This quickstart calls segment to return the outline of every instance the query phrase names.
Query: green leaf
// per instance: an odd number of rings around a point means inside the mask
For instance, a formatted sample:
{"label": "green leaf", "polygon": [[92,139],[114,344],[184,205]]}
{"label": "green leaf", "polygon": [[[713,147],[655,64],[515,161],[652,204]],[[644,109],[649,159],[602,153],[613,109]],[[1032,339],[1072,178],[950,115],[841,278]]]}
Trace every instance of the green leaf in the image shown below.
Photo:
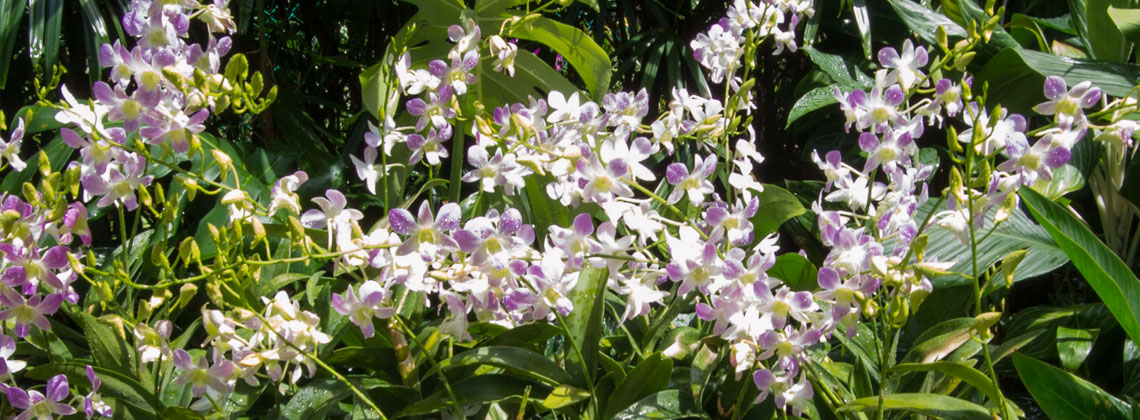
{"label": "green leaf", "polygon": [[[1013,280],[1017,282],[1047,273],[1064,264],[1069,259],[1056,244],[1045,229],[1035,224],[1020,210],[1014,210],[1010,218],[994,229],[992,213],[987,216],[982,228],[976,231],[979,237],[990,235],[977,246],[977,263],[979,268],[988,267],[1015,250],[1027,249],[1027,254],[1015,272]],[[950,271],[957,273],[972,274],[971,250],[951,232],[937,225],[933,225],[927,229],[929,240],[926,250],[927,257],[937,257],[939,261],[957,261]],[[952,274],[931,279],[935,288],[944,288],[969,285],[971,280],[963,276]],[[920,208],[917,220],[922,220],[937,200],[931,200]]]}
{"label": "green leaf", "polygon": [[778,256],[775,263],[766,273],[774,278],[779,279],[791,289],[798,291],[810,291],[814,290],[819,286],[816,280],[818,269],[808,259],[796,253],[786,253]]}
{"label": "green leaf", "polygon": [[1123,98],[1140,80],[1140,72],[1133,66],[1102,61],[1072,59],[1019,48],[1007,48],[989,60],[977,74],[975,83],[979,86],[984,82],[989,84],[989,98],[1001,98],[1001,105],[1015,112],[1028,112],[1032,106],[1044,101],[1043,84],[1046,76],[1053,75],[1061,76],[1071,87],[1085,80],[1091,81],[1093,85],[1101,87],[1106,94]]}
{"label": "green leaf", "polygon": [[24,14],[24,10],[25,2],[17,1],[6,2],[0,3],[0,90],[5,87],[11,60],[14,55],[13,49],[17,38],[16,31],[20,26],[19,22]]}
{"label": "green leaf", "polygon": [[868,60],[872,59],[873,55],[871,47],[872,38],[871,33],[871,26],[870,17],[867,9],[866,0],[852,0],[852,10],[858,30],[864,55]]}
{"label": "green leaf", "polygon": [[1126,40],[1110,15],[1108,9],[1113,6],[1129,6],[1131,0],[1086,0],[1085,18],[1088,26],[1088,37],[1092,55],[1095,59],[1113,62],[1126,62],[1131,48],[1131,42]]}
{"label": "green leaf", "polygon": [[1023,188],[1019,193],[1036,219],[1053,237],[1060,247],[1072,260],[1074,265],[1081,273],[1114,316],[1128,335],[1134,340],[1140,340],[1140,281],[1124,262],[1091,232],[1085,225],[1056,203],[1030,189]]}
{"label": "green leaf", "polygon": [[551,91],[560,91],[568,94],[580,90],[548,64],[529,51],[519,50],[516,55],[515,68],[515,73],[514,77],[494,71],[493,61],[485,60],[481,63],[481,77],[480,82],[491,89],[484,88],[482,92],[487,106],[496,106],[511,103],[521,102],[526,103],[530,97],[543,98]]}
{"label": "green leaf", "polygon": [[1013,361],[1016,369],[1023,383],[1040,407],[1050,418],[1059,419],[1121,419],[1130,417],[1130,409],[1126,404],[1093,384],[1067,372],[1022,354],[1014,354]]}
{"label": "green leaf", "polygon": [[909,351],[903,359],[904,361],[913,362],[931,363],[942,359],[970,340],[970,333],[977,323],[974,318],[964,317],[945,321],[927,329],[915,341],[916,345]]}
{"label": "green leaf", "polygon": [[957,362],[940,361],[931,363],[902,363],[890,369],[891,372],[925,372],[934,371],[960,379],[972,386],[984,394],[992,401],[998,401],[1000,398],[998,390],[994,387],[992,381],[983,373],[966,364]]}
{"label": "green leaf", "polygon": [[661,352],[657,352],[649,356],[628,373],[622,383],[608,396],[608,400],[605,405],[605,414],[602,418],[611,418],[620,411],[624,410],[645,397],[663,390],[668,386],[673,364],[672,359],[664,357]]}
{"label": "green leaf", "polygon": [[814,47],[808,46],[803,49],[808,55],[809,59],[815,64],[837,84],[841,87],[849,89],[863,89],[870,88],[873,84],[875,80],[865,74],[849,61],[838,55],[830,54],[818,51]]}
{"label": "green leaf", "polygon": [[556,385],[568,383],[571,381],[570,375],[555,362],[543,355],[532,351],[517,347],[494,347],[480,347],[457,355],[448,360],[441,363],[440,368],[447,369],[469,366],[486,365],[494,366],[511,372],[517,375]]}
{"label": "green leaf", "polygon": [[571,405],[578,402],[586,399],[590,397],[590,393],[584,390],[578,389],[568,385],[562,385],[555,388],[542,402],[542,406],[552,410]]}
{"label": "green leaf", "polygon": [[834,95],[832,89],[837,85],[818,87],[804,94],[793,106],[789,113],[786,126],[790,126],[794,122],[804,115],[810,112],[838,102]]}
{"label": "green leaf", "polygon": [[1117,29],[1121,32],[1123,36],[1132,41],[1140,40],[1140,9],[1126,9],[1109,6],[1107,9],[1107,13],[1113,22]]}
{"label": "green leaf", "polygon": [[1072,164],[1066,163],[1066,164],[1054,170],[1051,180],[1039,179],[1031,188],[1051,199],[1056,200],[1068,193],[1080,190],[1085,186],[1085,179],[1080,170]]}
{"label": "green leaf", "polygon": [[[97,366],[91,366],[102,383],[99,390],[103,396],[111,398],[125,404],[136,417],[143,418],[153,417],[157,411],[155,405],[157,401],[152,391],[153,386],[149,388],[140,383],[135,376]],[[64,362],[43,365],[32,368],[26,375],[30,379],[45,380],[62,373],[67,376],[70,383],[74,385],[87,384],[85,364],[74,362]]]}
{"label": "green leaf", "polygon": [[[1132,340],[1125,340],[1123,351],[1122,363],[1123,383],[1121,394],[1130,397],[1136,397],[1140,396],[1140,347]],[[1133,404],[1134,409],[1140,409],[1140,405]]]}
{"label": "green leaf", "polygon": [[691,394],[675,390],[662,391],[644,398],[611,417],[619,420],[636,419],[668,419],[697,418],[706,419],[710,418],[694,399]]}
{"label": "green leaf", "polygon": [[[885,410],[901,410],[917,414],[946,419],[992,419],[991,413],[985,408],[969,401],[943,395],[926,393],[902,393],[883,396],[883,406]],[[836,413],[855,412],[876,412],[879,407],[879,396],[859,398],[836,409]]]}
{"label": "green leaf", "polygon": [[1057,331],[1057,348],[1059,357],[1065,369],[1069,371],[1076,371],[1079,367],[1087,358],[1099,333],[1099,329],[1083,329],[1071,328],[1060,326]]}
{"label": "green leaf", "polygon": [[512,328],[484,342],[481,346],[522,346],[536,344],[545,343],[550,339],[563,333],[561,329],[548,323],[532,323]]}
{"label": "green leaf", "polygon": [[938,27],[942,27],[949,37],[963,38],[967,36],[966,30],[960,25],[944,15],[929,9],[918,2],[906,1],[894,1],[888,2],[895,12],[908,28],[928,45],[938,45],[935,36]]}
{"label": "green leaf", "polygon": [[467,378],[451,384],[451,388],[455,395],[457,401],[453,401],[445,391],[440,391],[427,398],[406,407],[398,413],[396,417],[401,417],[434,413],[449,407],[462,407],[473,404],[483,404],[501,401],[512,398],[519,400],[530,386],[530,397],[542,400],[549,394],[549,388],[537,383],[517,377],[493,374],[485,374]]}
{"label": "green leaf", "polygon": [[588,380],[596,379],[594,374],[597,363],[600,341],[602,335],[605,291],[608,272],[605,268],[586,267],[582,270],[570,297],[573,303],[573,311],[565,317],[566,327],[574,344],[566,346],[566,365],[575,386],[584,387]]}
{"label": "green leaf", "polygon": [[305,384],[281,407],[278,419],[300,420],[318,418],[322,418],[328,410],[336,407],[337,403],[352,394],[350,389],[334,378],[321,378]]}
{"label": "green leaf", "polygon": [[536,175],[526,177],[525,195],[523,193],[524,215],[526,220],[533,225],[536,231],[536,239],[540,241],[545,240],[549,226],[566,226],[570,224],[570,211],[569,207],[549,198],[544,187],[554,179],[550,175]]}
{"label": "green leaf", "polygon": [[164,420],[191,420],[206,419],[203,415],[186,408],[180,407],[165,407],[160,414],[160,417]]}
{"label": "green leaf", "polygon": [[388,115],[380,115],[383,106],[385,110],[395,110],[400,97],[395,76],[391,74],[392,64],[386,64],[394,61],[391,54],[386,54],[382,61],[365,69],[359,76],[362,97],[365,107],[372,115],[382,122]]}
{"label": "green leaf", "polygon": [[128,346],[125,340],[119,338],[111,327],[100,322],[93,316],[85,312],[80,312],[72,317],[79,324],[87,340],[90,349],[99,367],[110,369],[125,375],[134,376],[135,372],[133,358],[134,349]]}
{"label": "green leaf", "polygon": [[770,184],[763,184],[764,190],[756,196],[759,202],[759,208],[756,214],[750,219],[753,224],[753,231],[757,241],[778,230],[783,223],[807,212],[798,198],[786,189]]}
{"label": "green leaf", "polygon": [[598,101],[608,90],[612,71],[610,58],[606,53],[589,35],[577,28],[541,16],[534,18],[529,18],[512,27],[510,36],[539,42],[548,46],[563,56],[581,77],[592,97]]}

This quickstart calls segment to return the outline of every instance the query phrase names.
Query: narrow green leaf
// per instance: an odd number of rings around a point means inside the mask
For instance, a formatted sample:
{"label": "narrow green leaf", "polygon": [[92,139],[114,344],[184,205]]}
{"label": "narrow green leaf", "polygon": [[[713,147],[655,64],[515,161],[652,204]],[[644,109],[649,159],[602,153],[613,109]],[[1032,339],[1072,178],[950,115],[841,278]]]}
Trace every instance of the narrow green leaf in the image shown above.
{"label": "narrow green leaf", "polygon": [[1082,223],[1061,206],[1032,190],[1023,188],[1019,193],[1036,219],[1053,237],[1060,247],[1071,259],[1074,265],[1081,273],[1114,316],[1128,335],[1134,340],[1140,340],[1140,281],[1124,262],[1102,242]]}
{"label": "narrow green leaf", "polygon": [[529,395],[531,399],[537,399],[541,401],[549,394],[550,388],[531,381],[516,377],[493,374],[485,374],[471,377],[452,383],[451,387],[458,401],[453,401],[447,393],[442,390],[428,397],[406,407],[394,417],[400,417],[429,414],[441,411],[449,407],[462,407],[473,404],[483,404],[511,399],[519,399],[526,392],[527,386],[531,388]]}
{"label": "narrow green leaf", "polygon": [[93,316],[84,312],[80,312],[72,317],[79,324],[88,342],[89,347],[99,367],[106,368],[133,377],[135,373],[133,358],[134,349],[128,346],[125,340],[119,338],[111,327],[100,322]]}
{"label": "narrow green leaf", "polygon": [[573,311],[565,319],[570,337],[574,344],[566,346],[566,366],[573,379],[573,384],[579,387],[585,387],[586,381],[593,379],[598,356],[600,341],[602,336],[605,290],[608,270],[588,267],[581,271],[576,285],[572,292]]}
{"label": "narrow green leaf", "polygon": [[694,418],[706,419],[710,418],[689,393],[678,390],[666,390],[646,397],[611,417],[620,420],[645,419],[671,419]]}
{"label": "narrow green leaf", "polygon": [[608,396],[608,400],[605,405],[605,414],[602,418],[610,418],[645,397],[663,390],[668,386],[673,364],[671,359],[665,357],[659,352],[651,355],[641,362],[631,371],[627,374],[623,382]]}
{"label": "narrow green leaf", "polygon": [[983,393],[992,401],[999,401],[999,395],[998,391],[990,380],[986,375],[970,366],[963,363],[955,362],[941,361],[930,363],[903,363],[891,368],[891,372],[925,372],[934,371],[960,379]]}
{"label": "narrow green leaf", "polygon": [[869,13],[867,9],[866,0],[852,0],[852,9],[858,30],[864,55],[869,61],[873,56],[871,46],[872,39],[871,32],[871,25]]}
{"label": "narrow green leaf", "polygon": [[909,1],[894,1],[889,3],[901,20],[905,23],[907,27],[928,45],[937,45],[935,34],[938,27],[943,27],[949,37],[960,38],[965,38],[967,34],[964,28],[941,13],[933,11],[917,2]]}
{"label": "narrow green leaf", "polygon": [[1129,418],[1130,408],[1123,402],[1091,383],[1053,366],[1021,354],[1014,354],[1013,361],[1016,369],[1023,383],[1040,406],[1050,418],[1059,419],[1120,419]]}
{"label": "narrow green leaf", "polygon": [[[986,408],[968,401],[944,395],[925,393],[902,393],[886,395],[883,399],[883,406],[885,410],[901,410],[917,414],[946,419],[992,419],[991,414]],[[873,412],[879,409],[879,396],[871,396],[858,399],[838,408],[836,413],[855,412]]]}

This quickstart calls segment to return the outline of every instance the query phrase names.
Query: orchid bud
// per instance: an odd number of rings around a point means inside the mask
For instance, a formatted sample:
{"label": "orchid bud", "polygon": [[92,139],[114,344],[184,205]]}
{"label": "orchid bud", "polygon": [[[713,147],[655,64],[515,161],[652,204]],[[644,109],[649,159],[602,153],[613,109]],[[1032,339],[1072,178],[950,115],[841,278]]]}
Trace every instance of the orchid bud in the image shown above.
{"label": "orchid bud", "polygon": [[38,154],[39,169],[42,176],[48,176],[52,172],[50,160],[47,155],[42,149]]}
{"label": "orchid bud", "polygon": [[1018,266],[1024,259],[1027,254],[1027,250],[1025,249],[1014,251],[1004,257],[1000,267],[1001,272],[1005,279],[1006,286],[1010,288],[1013,284],[1015,271]]}
{"label": "orchid bud", "polygon": [[994,218],[994,223],[999,224],[1009,219],[1016,208],[1018,204],[1018,199],[1017,195],[1013,193],[1008,193],[996,210]]}
{"label": "orchid bud", "polygon": [[180,289],[178,298],[174,306],[175,309],[186,307],[189,303],[196,295],[198,289],[196,285],[192,283],[186,283]]}
{"label": "orchid bud", "polygon": [[938,46],[945,52],[949,52],[948,43],[948,36],[946,32],[945,27],[941,25],[937,27],[935,36]]}
{"label": "orchid bud", "polygon": [[185,266],[189,266],[190,262],[195,261],[200,261],[200,251],[197,243],[193,237],[188,237],[183,240],[179,246],[179,258],[183,261]]}
{"label": "orchid bud", "polygon": [[916,256],[919,261],[925,258],[925,250],[927,245],[929,241],[929,237],[925,232],[914,239],[911,244],[911,250]]}

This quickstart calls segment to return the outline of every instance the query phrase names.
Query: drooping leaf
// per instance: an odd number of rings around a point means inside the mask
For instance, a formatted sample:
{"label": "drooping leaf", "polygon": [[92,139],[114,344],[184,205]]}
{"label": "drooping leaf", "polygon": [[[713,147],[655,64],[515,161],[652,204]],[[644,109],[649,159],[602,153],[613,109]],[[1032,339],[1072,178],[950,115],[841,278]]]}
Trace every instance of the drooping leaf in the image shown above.
{"label": "drooping leaf", "polygon": [[481,347],[456,355],[450,359],[441,363],[441,368],[446,369],[468,366],[485,365],[494,366],[508,371],[516,375],[533,379],[555,385],[569,383],[572,379],[559,365],[545,356],[519,347],[494,346],[492,347]]}
{"label": "drooping leaf", "polygon": [[1120,8],[1109,6],[1107,9],[1107,13],[1113,22],[1117,29],[1121,32],[1123,36],[1132,41],[1140,40],[1140,9]]}
{"label": "drooping leaf", "polygon": [[786,253],[777,257],[775,264],[768,270],[767,274],[772,277],[780,280],[792,290],[801,291],[808,291],[815,290],[818,286],[816,279],[818,269],[806,258],[801,255],[794,253]]}
{"label": "drooping leaf", "polygon": [[1085,17],[1088,27],[1088,38],[1093,57],[1097,59],[1112,62],[1127,62],[1127,56],[1131,49],[1131,42],[1123,36],[1110,15],[1108,9],[1113,6],[1126,7],[1130,4],[1130,0],[1086,0]]}
{"label": "drooping leaf", "polygon": [[838,55],[821,52],[813,47],[809,46],[804,48],[804,50],[812,61],[838,85],[846,90],[870,88],[873,84],[874,80],[861,71],[852,63],[848,60]]}
{"label": "drooping leaf", "polygon": [[1131,409],[1123,402],[1093,384],[1070,373],[1027,356],[1015,353],[1013,360],[1016,369],[1023,383],[1038,404],[1050,418],[1061,419],[1121,419],[1130,417]]}
{"label": "drooping leaf", "polygon": [[928,45],[938,45],[935,36],[938,27],[942,27],[949,37],[963,38],[967,36],[966,30],[960,25],[944,15],[928,8],[917,2],[907,1],[894,1],[888,2],[907,27]]}
{"label": "drooping leaf", "polygon": [[985,374],[964,363],[956,362],[941,361],[930,363],[902,363],[891,368],[891,372],[923,372],[934,371],[960,379],[984,394],[992,401],[997,401],[999,398],[999,394],[992,382]]}
{"label": "drooping leaf", "polygon": [[[946,419],[992,419],[991,413],[986,408],[971,402],[957,398],[938,394],[922,393],[902,393],[900,394],[890,394],[883,397],[883,406],[885,410],[900,410],[923,415]],[[879,409],[879,396],[861,398],[839,407],[837,413],[852,412],[873,412]]]}
{"label": "drooping leaf", "polygon": [[1081,273],[1114,316],[1128,335],[1134,340],[1140,339],[1140,281],[1124,262],[1091,232],[1086,226],[1060,206],[1030,189],[1022,189],[1019,193],[1034,216],[1049,233],[1060,247],[1072,260],[1074,265]]}

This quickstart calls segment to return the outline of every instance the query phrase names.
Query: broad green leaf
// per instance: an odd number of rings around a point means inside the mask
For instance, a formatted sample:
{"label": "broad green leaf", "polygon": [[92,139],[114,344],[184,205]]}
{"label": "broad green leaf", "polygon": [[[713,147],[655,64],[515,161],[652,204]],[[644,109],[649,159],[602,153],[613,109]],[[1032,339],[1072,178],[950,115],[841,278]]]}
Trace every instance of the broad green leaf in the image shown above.
{"label": "broad green leaf", "polygon": [[[1064,264],[1068,258],[1054,242],[1046,230],[1035,224],[1020,210],[1015,210],[1007,221],[994,228],[992,213],[987,216],[982,228],[976,231],[977,237],[989,236],[977,246],[977,267],[988,267],[1015,250],[1027,249],[1026,257],[1018,266],[1013,278],[1014,282],[1035,277],[1049,272]],[[972,275],[971,250],[951,232],[935,224],[928,227],[929,242],[926,248],[927,259],[935,258],[939,261],[956,261],[950,272]],[[935,288],[944,288],[969,285],[970,279],[959,275],[951,274],[930,279]],[[920,207],[916,220],[922,220],[937,200],[932,200]],[[939,208],[935,212],[943,210]]]}
{"label": "broad green leaf", "polygon": [[[25,159],[27,165],[25,169],[19,172],[9,169],[0,182],[0,191],[18,194],[24,182],[30,182],[38,176],[40,167],[38,156],[33,155],[34,158]],[[49,157],[53,171],[57,171],[61,170],[70,158],[75,150],[68,146],[63,141],[61,136],[57,135],[41,150]]]}
{"label": "broad green leaf", "polygon": [[524,219],[534,226],[537,240],[541,241],[546,239],[549,226],[566,226],[570,224],[570,208],[548,197],[544,186],[554,178],[548,175],[542,176],[536,174],[526,178],[525,195],[523,193]]}
{"label": "broad green leaf", "polygon": [[818,269],[806,258],[796,253],[786,253],[778,256],[775,263],[766,273],[772,277],[780,280],[792,290],[801,291],[810,291],[815,290],[818,286],[816,279]]}
{"label": "broad green leaf", "polygon": [[1059,199],[1066,194],[1082,189],[1085,184],[1085,179],[1078,168],[1071,164],[1067,164],[1055,169],[1051,180],[1039,179],[1031,188],[1053,200]]}
{"label": "broad green leaf", "polygon": [[[903,393],[899,394],[890,394],[883,397],[883,406],[885,410],[900,410],[917,414],[946,419],[992,419],[991,414],[986,408],[968,401],[944,395],[925,393]],[[836,409],[838,413],[853,412],[876,412],[879,408],[879,396],[859,398]]]}
{"label": "broad green leaf", "polygon": [[160,414],[160,417],[164,420],[193,420],[206,419],[203,415],[186,408],[180,407],[165,407]]}
{"label": "broad green leaf", "polygon": [[[1009,48],[1002,51],[987,62],[977,74],[975,84],[979,86],[984,82],[989,84],[989,98],[1000,98],[1001,105],[1015,112],[1029,112],[1032,106],[1045,101],[1043,85],[1046,76],[1053,75],[1061,76],[1071,87],[1085,80],[1091,81],[1093,85],[1101,87],[1106,94],[1123,98],[1140,80],[1140,70],[1128,65],[1101,61],[1072,59],[1020,48]],[[1027,92],[1037,92],[1032,95]]]}
{"label": "broad green leaf", "polygon": [[1126,7],[1132,2],[1128,0],[1086,0],[1085,18],[1088,26],[1088,36],[1093,58],[1113,62],[1126,62],[1131,48],[1131,42],[1124,37],[1109,14],[1108,9],[1113,6]]}
{"label": "broad green leaf", "polygon": [[770,184],[764,184],[764,190],[756,196],[759,202],[759,208],[756,214],[750,220],[753,224],[753,231],[757,241],[778,230],[783,223],[797,216],[804,214],[806,210],[797,197],[787,190],[778,186]]}
{"label": "broad green leaf", "polygon": [[844,58],[838,55],[821,52],[810,46],[806,46],[804,50],[812,61],[837,84],[847,90],[870,88],[874,82],[873,78],[866,75],[856,66]]}
{"label": "broad green leaf", "polygon": [[541,17],[524,19],[522,23],[512,26],[510,36],[539,42],[548,46],[563,56],[581,77],[594,100],[600,100],[603,94],[608,91],[612,71],[610,58],[606,53],[589,35],[577,28],[540,16]]}
{"label": "broad green leaf", "polygon": [[576,285],[572,292],[573,311],[565,317],[566,327],[574,344],[565,346],[567,370],[573,379],[572,384],[585,388],[586,381],[593,380],[602,335],[604,307],[604,299],[608,270],[588,267],[581,271]]}
{"label": "broad green leaf", "polygon": [[1066,370],[1071,371],[1076,371],[1089,355],[1099,333],[1099,329],[1085,329],[1071,328],[1060,326],[1057,331],[1057,348],[1059,357]]}
{"label": "broad green leaf", "polygon": [[556,363],[545,356],[523,348],[515,347],[495,346],[497,347],[482,347],[463,352],[440,364],[441,368],[446,369],[469,366],[486,365],[494,366],[511,372],[514,374],[548,383],[555,385],[565,384],[571,381],[570,375]]}
{"label": "broad green leaf", "polygon": [[1017,351],[1022,347],[1029,343],[1045,332],[1045,329],[1037,329],[1014,337],[1005,339],[997,348],[991,347],[991,360],[995,365],[1001,360]]}
{"label": "broad green leaf", "polygon": [[646,397],[614,415],[613,419],[625,420],[630,419],[671,419],[694,418],[708,419],[709,418],[698,402],[694,400],[691,394],[677,390],[665,390]]}
{"label": "broad green leaf", "polygon": [[790,126],[794,122],[804,115],[810,112],[838,102],[833,93],[832,89],[835,85],[830,86],[818,87],[803,95],[793,106],[788,115],[786,126]]}
{"label": "broad green leaf", "polygon": [[[1123,351],[1122,375],[1123,385],[1121,392],[1123,395],[1134,398],[1140,396],[1140,347],[1132,340],[1125,340]],[[1134,409],[1140,408],[1140,405],[1133,404]]]}
{"label": "broad green leaf", "polygon": [[494,71],[493,63],[489,60],[484,60],[480,65],[480,82],[484,87],[480,88],[487,106],[499,106],[504,104],[520,102],[527,103],[531,97],[538,98],[544,98],[552,91],[559,91],[568,95],[579,90],[574,85],[548,64],[529,51],[519,50],[516,57],[514,77]]}
{"label": "broad green leaf", "polygon": [[1124,262],[1093,234],[1085,225],[1056,203],[1030,189],[1022,189],[1019,193],[1034,216],[1056,241],[1060,247],[1072,260],[1074,265],[1081,273],[1114,316],[1128,335],[1134,340],[1140,339],[1140,281]]}
{"label": "broad green leaf", "polygon": [[324,417],[326,412],[336,406],[338,402],[352,394],[349,388],[334,378],[322,378],[305,383],[281,408],[278,419],[304,420]]}
{"label": "broad green leaf", "polygon": [[1119,31],[1128,39],[1132,41],[1140,40],[1140,9],[1118,8],[1110,6],[1107,9],[1107,13]]}
{"label": "broad green leaf", "polygon": [[1130,417],[1130,409],[1126,404],[1093,384],[1070,373],[1027,356],[1015,353],[1013,360],[1016,369],[1023,383],[1040,407],[1050,418],[1059,419],[1122,419]]}
{"label": "broad green leaf", "polygon": [[917,2],[909,1],[893,1],[888,2],[895,12],[908,28],[928,45],[938,45],[935,36],[938,27],[942,27],[949,37],[963,38],[967,36],[966,30],[961,26],[941,13],[933,11]]}
{"label": "broad green leaf", "polygon": [[623,382],[608,396],[608,400],[605,405],[605,414],[603,418],[609,418],[645,397],[663,390],[668,386],[673,364],[672,359],[666,358],[659,352],[651,355],[641,362],[631,371],[627,374]]}
{"label": "broad green leaf", "polygon": [[934,371],[960,379],[983,393],[992,401],[998,401],[999,397],[998,391],[993,385],[992,381],[983,373],[964,363],[941,361],[930,363],[903,363],[895,366],[890,369],[891,372],[925,372]]}

